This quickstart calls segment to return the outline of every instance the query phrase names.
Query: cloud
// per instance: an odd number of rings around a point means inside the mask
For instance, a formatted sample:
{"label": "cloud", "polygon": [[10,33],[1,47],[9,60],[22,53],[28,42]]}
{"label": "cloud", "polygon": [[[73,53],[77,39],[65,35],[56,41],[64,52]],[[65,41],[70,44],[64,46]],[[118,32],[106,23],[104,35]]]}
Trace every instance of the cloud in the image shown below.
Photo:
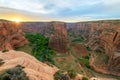
{"label": "cloud", "polygon": [[120,0],[104,0],[103,3],[105,10],[109,12],[115,13],[116,12],[120,12]]}
{"label": "cloud", "polygon": [[0,3],[0,5],[3,7],[7,7],[9,8],[22,10],[38,13],[44,13],[42,14],[50,13],[54,11],[54,13],[59,12],[59,10],[65,9],[69,9],[73,10],[77,8],[83,7],[87,5],[87,6],[92,5],[93,5],[99,2],[100,1],[94,0],[83,0],[85,1],[81,0],[44,0],[46,1],[40,0],[22,0],[24,1],[18,0],[11,1],[9,0],[0,0],[1,5]]}
{"label": "cloud", "polygon": [[20,14],[20,12],[24,13],[23,15],[29,14],[36,17],[37,16],[39,18],[43,17],[46,18],[59,19],[61,20],[66,18],[67,19],[72,19],[70,18],[75,19],[73,18],[79,19],[77,18],[81,19],[81,17],[86,19],[86,17],[89,17],[94,19],[105,18],[120,18],[120,10],[119,3],[120,5],[120,0],[0,0],[0,7],[9,8],[15,10],[17,10]]}
{"label": "cloud", "polygon": [[22,10],[30,12],[38,13],[43,14],[47,14],[51,12],[51,10],[44,8],[45,5],[39,2],[37,1],[39,0],[33,0],[35,1],[31,0],[22,0],[24,1],[18,0],[11,1],[9,0],[1,0],[0,3],[1,3],[0,6],[3,7],[14,9]]}

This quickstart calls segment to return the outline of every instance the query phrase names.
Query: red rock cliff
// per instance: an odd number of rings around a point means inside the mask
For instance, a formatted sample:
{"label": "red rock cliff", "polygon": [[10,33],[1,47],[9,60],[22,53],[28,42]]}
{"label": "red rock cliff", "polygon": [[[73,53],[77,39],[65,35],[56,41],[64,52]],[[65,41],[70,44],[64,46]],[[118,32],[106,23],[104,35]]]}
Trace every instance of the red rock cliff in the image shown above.
{"label": "red rock cliff", "polygon": [[51,36],[49,42],[49,46],[56,51],[61,52],[59,53],[63,53],[67,52],[68,46],[68,36],[66,28],[66,24],[62,22],[53,22],[52,25],[54,28],[54,32]]}
{"label": "red rock cliff", "polygon": [[0,50],[8,50],[13,49],[17,47],[22,46],[27,43],[29,42],[26,40],[26,39],[24,34],[20,28],[20,27],[17,26],[19,25],[13,22],[2,20],[0,20]]}

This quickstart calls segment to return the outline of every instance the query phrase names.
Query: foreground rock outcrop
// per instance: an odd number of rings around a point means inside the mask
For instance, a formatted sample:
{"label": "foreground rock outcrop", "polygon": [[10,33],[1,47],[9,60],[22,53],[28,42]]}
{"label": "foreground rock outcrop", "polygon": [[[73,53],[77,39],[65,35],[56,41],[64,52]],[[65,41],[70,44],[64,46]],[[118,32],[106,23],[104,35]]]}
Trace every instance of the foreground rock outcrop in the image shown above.
{"label": "foreground rock outcrop", "polygon": [[53,76],[56,71],[58,71],[58,70],[56,67],[52,66],[48,66],[48,65],[41,62],[35,59],[33,56],[29,55],[26,53],[18,51],[11,50],[11,51],[3,53],[1,51],[0,56],[0,60],[1,58],[4,62],[4,64],[0,65],[0,71],[1,71],[15,67],[15,66],[20,65],[26,68],[23,69],[27,75],[29,79],[30,80],[52,80],[54,79]]}
{"label": "foreground rock outcrop", "polygon": [[13,49],[17,47],[22,46],[27,43],[28,43],[28,42],[25,37],[24,33],[22,32],[22,28],[21,30],[19,26],[18,28],[19,25],[17,23],[9,21],[4,20],[0,20],[0,50],[8,50]]}

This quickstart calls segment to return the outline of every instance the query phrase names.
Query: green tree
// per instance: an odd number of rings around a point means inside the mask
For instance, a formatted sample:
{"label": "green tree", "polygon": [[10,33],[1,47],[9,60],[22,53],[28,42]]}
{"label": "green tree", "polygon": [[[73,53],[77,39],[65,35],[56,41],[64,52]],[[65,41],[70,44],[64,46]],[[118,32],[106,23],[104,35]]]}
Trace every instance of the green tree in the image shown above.
{"label": "green tree", "polygon": [[39,60],[43,62],[49,62],[53,64],[54,64],[54,60],[53,59],[54,55],[54,51],[50,48],[48,46],[49,39],[40,34],[35,34],[27,33],[26,36],[33,47],[32,51],[32,55],[34,56]]}

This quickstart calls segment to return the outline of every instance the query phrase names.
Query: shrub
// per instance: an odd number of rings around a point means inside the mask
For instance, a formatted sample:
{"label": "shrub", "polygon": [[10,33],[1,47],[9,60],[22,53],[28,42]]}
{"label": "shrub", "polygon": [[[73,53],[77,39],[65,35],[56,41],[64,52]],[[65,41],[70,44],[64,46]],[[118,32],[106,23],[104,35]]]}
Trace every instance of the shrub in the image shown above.
{"label": "shrub", "polygon": [[89,58],[91,57],[87,56],[82,57],[89,60]]}
{"label": "shrub", "polygon": [[27,76],[26,77],[26,73],[22,70],[23,68],[23,67],[19,65],[15,67],[4,71],[0,72],[0,80],[29,80]]}
{"label": "shrub", "polygon": [[4,63],[2,59],[0,59],[0,65],[4,64]]}
{"label": "shrub", "polygon": [[88,51],[92,51],[92,49],[91,48],[87,46],[86,48]]}
{"label": "shrub", "polygon": [[70,78],[68,74],[63,71],[60,70],[54,74],[54,80],[70,80]]}
{"label": "shrub", "polygon": [[77,74],[73,69],[71,69],[67,71],[69,76],[71,77],[69,78],[74,78]]}
{"label": "shrub", "polygon": [[79,62],[84,64],[87,68],[90,68],[89,61],[89,56],[84,56],[86,57],[82,57],[78,58]]}
{"label": "shrub", "polygon": [[88,80],[88,78],[86,77],[82,77],[82,80]]}
{"label": "shrub", "polygon": [[80,43],[84,42],[84,38],[80,36],[80,37],[73,40],[71,41],[74,42],[80,42]]}
{"label": "shrub", "polygon": [[3,52],[8,52],[10,50],[4,50],[1,52],[5,53]]}

